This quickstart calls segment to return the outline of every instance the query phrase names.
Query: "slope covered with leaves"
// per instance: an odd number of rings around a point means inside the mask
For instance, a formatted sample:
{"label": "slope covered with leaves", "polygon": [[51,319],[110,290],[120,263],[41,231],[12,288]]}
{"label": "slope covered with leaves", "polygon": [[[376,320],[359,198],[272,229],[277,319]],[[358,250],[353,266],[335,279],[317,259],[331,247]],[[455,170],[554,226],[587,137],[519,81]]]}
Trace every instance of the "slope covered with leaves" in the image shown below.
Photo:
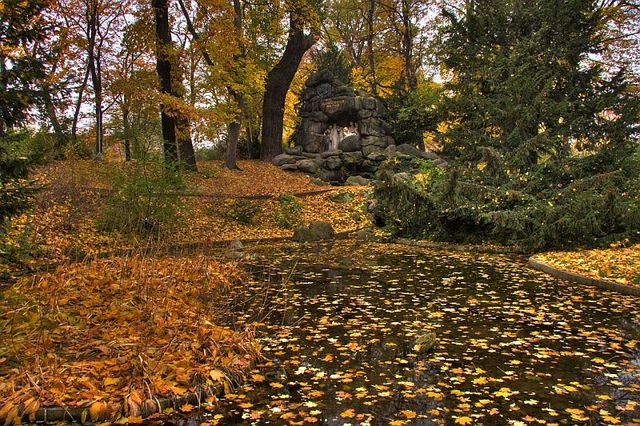
{"label": "slope covered with leaves", "polygon": [[0,395],[4,405],[0,408],[0,418],[7,418],[8,424],[16,415],[33,414],[40,406],[93,406],[91,415],[99,413],[101,418],[112,418],[121,413],[136,421],[145,402],[160,397],[178,397],[195,390],[196,386],[211,386],[248,367],[258,355],[259,348],[249,328],[235,330],[219,325],[222,314],[229,315],[225,301],[241,282],[242,272],[233,266],[216,262],[202,256],[162,259],[118,258],[62,267],[53,272],[23,279],[5,291],[0,300]]}
{"label": "slope covered with leaves", "polygon": [[[362,210],[367,197],[364,187],[337,188],[314,185],[307,176],[287,173],[267,163],[256,161],[239,161],[242,171],[224,170],[219,162],[202,162],[198,173],[186,173],[170,182],[160,179],[164,172],[160,164],[80,161],[65,161],[52,164],[35,171],[35,179],[46,188],[37,195],[36,205],[31,211],[13,219],[9,226],[4,267],[0,261],[0,272],[9,270],[9,264],[18,265],[18,261],[31,265],[46,262],[57,262],[94,256],[98,253],[116,252],[149,244],[156,246],[195,244],[207,244],[218,241],[289,237],[295,225],[320,220],[330,222],[338,233],[362,228],[368,222]],[[282,194],[296,194],[295,203],[284,203],[279,199]],[[345,202],[332,201],[332,196],[344,192],[350,193]]]}
{"label": "slope covered with leaves", "polygon": [[608,249],[598,249],[566,252],[562,251],[549,252],[536,255],[534,259],[548,264],[554,267],[594,278],[602,278],[628,285],[640,286],[640,243],[626,247],[614,246]]}

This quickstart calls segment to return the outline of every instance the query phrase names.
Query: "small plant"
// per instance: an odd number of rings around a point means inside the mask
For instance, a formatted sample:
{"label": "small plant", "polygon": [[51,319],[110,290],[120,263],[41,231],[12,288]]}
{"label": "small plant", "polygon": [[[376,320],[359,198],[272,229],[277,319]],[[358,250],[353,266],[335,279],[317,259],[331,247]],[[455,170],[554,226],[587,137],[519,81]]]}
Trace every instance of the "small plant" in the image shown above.
{"label": "small plant", "polygon": [[160,163],[145,163],[140,167],[133,167],[116,176],[114,184],[114,193],[107,201],[100,219],[100,228],[111,231],[115,230],[125,233],[133,233],[145,235],[154,234],[176,222],[179,197],[176,191],[181,185],[179,173],[171,170],[166,170]]}
{"label": "small plant", "polygon": [[295,196],[284,192],[278,199],[279,204],[278,209],[275,213],[275,220],[278,226],[290,229],[303,223],[302,213],[303,203],[297,200]]}
{"label": "small plant", "polygon": [[256,215],[261,211],[260,206],[256,203],[249,200],[237,199],[232,205],[225,215],[227,218],[238,222],[243,224],[248,225],[252,224]]}

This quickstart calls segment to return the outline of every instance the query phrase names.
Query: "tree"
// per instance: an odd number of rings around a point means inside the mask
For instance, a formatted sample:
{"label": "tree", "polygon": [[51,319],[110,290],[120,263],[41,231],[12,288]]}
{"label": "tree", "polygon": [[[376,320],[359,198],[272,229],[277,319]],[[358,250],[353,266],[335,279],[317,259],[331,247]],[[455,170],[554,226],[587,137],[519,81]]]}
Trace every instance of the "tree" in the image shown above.
{"label": "tree", "polygon": [[39,17],[46,6],[46,2],[41,0],[32,0],[24,1],[12,0],[3,2],[0,11],[0,137],[5,136],[8,131],[25,123],[29,115],[29,108],[34,105],[43,103],[36,84],[45,77],[44,66],[46,52],[36,47],[42,46],[48,35],[48,29]]}
{"label": "tree", "polygon": [[441,57],[452,78],[444,88],[451,95],[444,105],[448,129],[441,137],[445,153],[453,162],[448,173],[426,173],[432,177],[424,191],[388,186],[386,205],[393,206],[393,197],[402,196],[408,211],[417,206],[414,223],[423,223],[425,228],[405,231],[423,232],[449,239],[470,239],[520,245],[526,249],[576,245],[609,244],[613,239],[638,238],[636,183],[640,181],[637,138],[639,129],[640,100],[629,92],[623,70],[611,76],[592,58],[599,55],[603,47],[604,26],[603,10],[592,0],[535,0],[530,2],[487,0],[467,0],[462,8],[444,12],[448,20],[440,50]]}
{"label": "tree", "polygon": [[161,108],[162,133],[164,142],[163,149],[166,164],[177,164],[178,160],[178,156],[176,132],[176,121],[174,116],[168,109],[167,100],[173,94],[172,85],[172,66],[170,56],[170,51],[172,47],[169,19],[168,0],[152,0],[151,3],[154,11],[156,40],[156,68],[158,76],[160,80],[160,88],[161,94],[165,95]]}
{"label": "tree", "polygon": [[[282,152],[283,121],[286,95],[304,54],[314,45],[318,38],[318,30],[320,17],[318,7],[310,4],[303,0],[292,0],[287,3],[289,15],[289,31],[286,45],[283,53],[278,62],[268,73],[266,79],[262,113],[263,124],[262,129],[262,136],[261,159],[269,161]],[[305,33],[305,27],[309,28],[310,33]]]}
{"label": "tree", "polygon": [[454,94],[448,105],[450,121],[458,123],[444,136],[449,154],[478,162],[482,156],[490,155],[504,164],[504,176],[527,172],[547,159],[559,159],[567,156],[574,150],[593,150],[605,146],[622,146],[629,143],[635,127],[632,123],[637,119],[636,103],[626,93],[626,83],[622,72],[607,78],[599,65],[587,59],[602,52],[602,12],[591,0],[574,0],[559,3],[549,0],[538,0],[525,4],[487,0],[479,1],[469,0],[459,14],[447,12],[449,23],[445,30],[446,38],[441,50],[444,65],[453,72],[453,79],[446,87]]}
{"label": "tree", "polygon": [[34,186],[24,180],[27,175],[27,163],[25,159],[12,157],[5,146],[11,138],[11,133],[28,122],[30,108],[37,105],[42,105],[41,91],[37,88],[37,83],[45,78],[44,63],[47,58],[46,49],[41,49],[51,30],[40,17],[46,6],[46,2],[38,0],[17,0],[0,2],[0,216],[0,226],[8,218],[18,213],[28,206],[31,197],[35,190]]}

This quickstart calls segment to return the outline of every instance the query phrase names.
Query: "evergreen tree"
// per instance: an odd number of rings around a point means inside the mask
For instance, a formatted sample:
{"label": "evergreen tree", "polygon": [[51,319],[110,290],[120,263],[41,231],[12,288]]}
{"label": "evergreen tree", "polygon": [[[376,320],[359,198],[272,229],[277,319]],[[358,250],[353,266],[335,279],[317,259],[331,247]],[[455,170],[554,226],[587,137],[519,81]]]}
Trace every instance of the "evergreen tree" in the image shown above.
{"label": "evergreen tree", "polygon": [[39,90],[36,86],[39,80],[44,77],[42,41],[46,40],[48,32],[44,25],[41,14],[47,4],[42,0],[7,0],[0,3],[0,138],[10,130],[26,121],[29,108],[40,101]]}
{"label": "evergreen tree", "polygon": [[590,0],[537,0],[528,2],[495,0],[469,0],[461,17],[446,11],[449,24],[445,30],[445,40],[441,50],[444,65],[454,73],[448,88],[454,95],[447,106],[451,121],[459,123],[451,128],[444,138],[449,153],[474,163],[492,161],[500,163],[496,170],[501,178],[527,172],[547,161],[564,158],[577,151],[593,152],[607,146],[621,148],[632,142],[630,137],[637,129],[637,101],[629,96],[622,71],[607,80],[600,65],[589,59],[602,51],[602,15],[595,2]]}
{"label": "evergreen tree", "polygon": [[397,227],[400,234],[423,234],[453,240],[491,241],[533,249],[574,245],[600,245],[623,239],[640,240],[640,151],[637,144],[640,103],[628,89],[623,70],[613,75],[604,71],[595,59],[601,53],[605,24],[600,8],[592,0],[534,0],[525,2],[516,0],[468,0],[458,13],[445,12],[448,21],[440,48],[441,57],[452,78],[445,88],[450,98],[443,104],[448,129],[440,138],[451,165],[447,173],[419,172],[415,182],[406,183],[391,179],[377,189],[383,219]]}

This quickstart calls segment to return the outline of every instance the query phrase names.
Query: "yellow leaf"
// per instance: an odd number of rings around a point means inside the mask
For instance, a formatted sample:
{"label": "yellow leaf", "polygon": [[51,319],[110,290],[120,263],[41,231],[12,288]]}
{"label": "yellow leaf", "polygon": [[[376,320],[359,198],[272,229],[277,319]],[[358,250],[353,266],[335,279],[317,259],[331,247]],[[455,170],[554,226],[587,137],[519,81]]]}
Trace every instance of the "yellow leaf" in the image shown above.
{"label": "yellow leaf", "polygon": [[348,418],[352,418],[355,416],[355,412],[354,409],[348,409],[339,414],[341,417]]}
{"label": "yellow leaf", "polygon": [[103,383],[105,387],[115,385],[119,383],[120,380],[121,379],[108,377],[103,380]]}
{"label": "yellow leaf", "polygon": [[415,411],[407,410],[402,410],[401,413],[408,419],[412,419],[417,417],[417,413]]}
{"label": "yellow leaf", "polygon": [[108,407],[106,403],[101,401],[95,402],[89,407],[89,414],[92,421],[95,422],[98,420],[106,418],[106,414],[108,411]]}
{"label": "yellow leaf", "polygon": [[209,375],[210,377],[213,381],[222,382],[226,377],[226,376],[222,371],[215,369],[217,370],[214,370],[210,371]]}
{"label": "yellow leaf", "polygon": [[462,416],[464,417],[457,417],[455,421],[455,424],[463,425],[467,425],[472,424],[472,420],[471,418],[467,416]]}
{"label": "yellow leaf", "polygon": [[185,404],[181,406],[180,409],[183,412],[189,412],[193,410],[194,408],[194,406],[190,404]]}
{"label": "yellow leaf", "polygon": [[254,374],[250,376],[252,380],[253,381],[257,383],[264,382],[266,378],[265,377],[265,376],[258,374]]}
{"label": "yellow leaf", "polygon": [[471,382],[474,384],[479,385],[483,385],[487,383],[488,381],[489,380],[485,377],[478,377]]}

